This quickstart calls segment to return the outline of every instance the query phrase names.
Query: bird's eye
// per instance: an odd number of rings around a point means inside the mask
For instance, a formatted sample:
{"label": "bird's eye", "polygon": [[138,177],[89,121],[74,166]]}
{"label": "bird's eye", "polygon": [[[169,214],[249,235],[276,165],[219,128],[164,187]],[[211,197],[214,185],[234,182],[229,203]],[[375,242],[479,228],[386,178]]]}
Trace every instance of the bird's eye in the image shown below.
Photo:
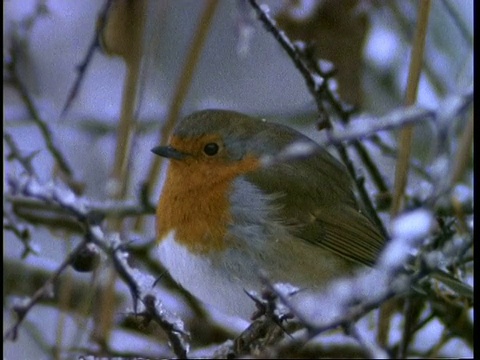
{"label": "bird's eye", "polygon": [[209,143],[207,144],[206,144],[203,150],[205,154],[209,156],[213,156],[217,154],[219,150],[219,148],[218,144],[214,143]]}

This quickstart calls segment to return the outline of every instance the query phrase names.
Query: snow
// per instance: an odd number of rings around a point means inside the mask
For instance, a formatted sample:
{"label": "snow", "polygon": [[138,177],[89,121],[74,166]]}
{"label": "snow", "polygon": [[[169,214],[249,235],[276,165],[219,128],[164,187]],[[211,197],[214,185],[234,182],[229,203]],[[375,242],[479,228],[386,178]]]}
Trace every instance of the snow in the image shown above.
{"label": "snow", "polygon": [[80,202],[80,201],[71,190],[60,184],[57,184],[53,189],[53,198],[61,202],[63,205],[71,207],[80,207],[84,204]]}
{"label": "snow", "polygon": [[379,267],[386,269],[397,268],[406,262],[410,253],[411,246],[400,238],[392,238],[381,255],[379,259]]}
{"label": "snow", "polygon": [[393,238],[400,238],[405,239],[409,241],[424,237],[428,235],[434,223],[433,215],[430,211],[423,209],[419,209],[399,216],[393,221],[391,232]]}
{"label": "snow", "polygon": [[311,74],[314,81],[314,85],[315,91],[317,91],[321,88],[324,83],[324,78],[316,74],[312,74],[314,73]]}
{"label": "snow", "polygon": [[318,61],[318,65],[320,69],[323,73],[328,73],[332,72],[335,68],[335,63],[334,65],[331,61],[324,59],[319,59]]}
{"label": "snow", "polygon": [[292,42],[294,43],[293,44],[295,48],[302,52],[305,51],[306,47],[306,45],[304,41],[296,40]]}
{"label": "snow", "polygon": [[391,228],[392,239],[388,243],[385,249],[380,256],[379,262],[379,266],[386,270],[395,269],[405,264],[409,257],[415,250],[417,242],[428,236],[434,224],[433,214],[429,211],[424,209],[418,209],[399,216],[392,221]]}
{"label": "snow", "polygon": [[317,145],[309,141],[297,141],[287,146],[275,156],[268,155],[261,157],[261,162],[263,166],[270,166],[276,163],[286,161],[294,160],[303,158],[307,157],[312,154],[317,150]]}
{"label": "snow", "polygon": [[312,154],[316,149],[317,148],[315,144],[308,142],[301,141],[297,141],[292,144],[287,146],[282,152],[283,156],[295,158],[300,157],[304,157]]}
{"label": "snow", "polygon": [[314,12],[314,11],[319,4],[318,0],[299,0],[298,2],[294,3],[293,2],[294,6],[290,6],[289,9],[289,14],[293,19],[298,20],[300,21],[305,20],[311,16]]}
{"label": "snow", "polygon": [[247,24],[242,24],[239,29],[237,44],[237,54],[241,57],[246,57],[249,53],[250,47],[251,49],[252,38],[255,31],[253,27]]}
{"label": "snow", "polygon": [[425,253],[424,259],[428,267],[432,268],[433,269],[438,268],[442,268],[446,261],[444,254],[440,251],[432,251],[426,254]]}
{"label": "snow", "polygon": [[264,4],[260,4],[259,6],[262,11],[269,17],[270,17],[270,7],[268,5]]}
{"label": "snow", "polygon": [[382,27],[373,27],[370,33],[369,40],[365,47],[365,57],[381,69],[388,69],[394,61],[395,57],[399,54],[398,49],[402,46],[398,38],[394,32]]}
{"label": "snow", "polygon": [[458,184],[453,188],[452,195],[461,203],[466,203],[472,199],[473,193],[472,189],[469,187],[463,184]]}
{"label": "snow", "polygon": [[392,238],[388,243],[385,249],[380,256],[379,261],[380,267],[387,270],[397,268],[406,262],[409,256],[416,249],[416,242],[423,239],[428,236],[434,224],[434,219],[433,215],[430,211],[423,209],[418,209],[401,215],[394,219],[391,225],[391,230]]}

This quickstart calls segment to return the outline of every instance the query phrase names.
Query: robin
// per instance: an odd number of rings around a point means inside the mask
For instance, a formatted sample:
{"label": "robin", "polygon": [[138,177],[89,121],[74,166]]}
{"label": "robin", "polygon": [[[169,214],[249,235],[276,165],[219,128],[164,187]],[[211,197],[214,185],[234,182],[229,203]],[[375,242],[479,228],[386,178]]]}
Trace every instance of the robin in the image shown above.
{"label": "robin", "polygon": [[153,153],[169,159],[169,164],[156,213],[156,225],[160,259],[176,281],[202,301],[228,313],[247,318],[256,310],[254,304],[242,290],[261,290],[260,270],[273,282],[288,283],[303,289],[320,289],[334,279],[350,274],[359,266],[372,266],[384,243],[384,239],[378,229],[360,209],[355,199],[350,178],[343,165],[314,141],[289,127],[226,110],[204,110],[188,116],[177,124],[167,146],[159,146],[152,149]]}

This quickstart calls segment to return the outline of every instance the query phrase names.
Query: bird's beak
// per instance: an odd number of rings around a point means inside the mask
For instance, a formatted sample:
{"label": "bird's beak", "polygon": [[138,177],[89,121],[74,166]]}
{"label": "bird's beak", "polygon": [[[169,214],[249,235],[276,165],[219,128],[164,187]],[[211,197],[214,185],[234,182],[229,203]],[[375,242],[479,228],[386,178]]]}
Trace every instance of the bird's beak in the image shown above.
{"label": "bird's beak", "polygon": [[151,151],[155,154],[166,158],[178,160],[181,160],[185,158],[187,154],[181,152],[177,150],[171,146],[158,146],[151,149]]}

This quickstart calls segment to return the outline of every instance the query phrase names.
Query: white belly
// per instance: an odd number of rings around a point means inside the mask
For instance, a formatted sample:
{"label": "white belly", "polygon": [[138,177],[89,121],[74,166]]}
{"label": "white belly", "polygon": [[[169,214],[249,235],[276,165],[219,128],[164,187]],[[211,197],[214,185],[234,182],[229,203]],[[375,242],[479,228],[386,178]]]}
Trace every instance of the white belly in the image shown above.
{"label": "white belly", "polygon": [[[303,242],[297,239],[275,244],[268,249],[257,249],[253,251],[233,249],[210,256],[192,254],[183,246],[174,241],[174,232],[170,232],[166,238],[160,242],[157,250],[160,260],[176,281],[200,300],[215,307],[225,313],[249,319],[256,309],[253,301],[247,296],[243,290],[253,290],[260,291],[262,287],[259,275],[261,271],[266,271],[267,276],[274,282],[287,282],[304,289],[317,290],[325,286],[331,278],[337,277],[343,272],[339,269],[345,267],[344,262],[331,253],[320,248]],[[301,299],[292,299],[295,303]]]}
{"label": "white belly", "polygon": [[[173,240],[174,233],[172,232],[160,243],[157,251],[161,262],[165,266],[176,281],[200,300],[228,314],[239,316],[248,320],[255,310],[255,306],[252,300],[244,293],[243,289],[254,290],[259,290],[259,282],[252,280],[257,276],[252,276],[254,272],[253,263],[242,263],[242,259],[232,259],[228,261],[224,258],[212,259],[204,255],[196,255],[188,252],[186,248]],[[238,274],[244,272],[244,277]]]}

